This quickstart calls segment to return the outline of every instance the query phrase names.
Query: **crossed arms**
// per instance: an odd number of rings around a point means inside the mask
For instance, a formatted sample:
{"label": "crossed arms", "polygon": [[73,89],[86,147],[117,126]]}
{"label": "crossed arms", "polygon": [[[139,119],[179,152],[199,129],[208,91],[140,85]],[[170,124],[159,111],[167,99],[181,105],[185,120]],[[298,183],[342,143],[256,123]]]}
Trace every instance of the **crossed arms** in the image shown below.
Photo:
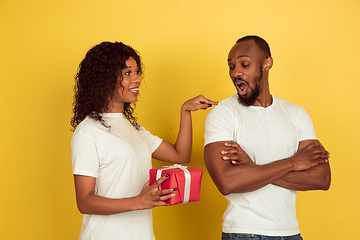
{"label": "crossed arms", "polygon": [[289,189],[302,191],[311,190],[327,190],[330,186],[331,178],[330,167],[328,162],[329,154],[320,143],[318,140],[306,140],[300,142],[297,153],[293,156],[288,158],[282,159],[263,165],[256,165],[245,152],[237,143],[224,141],[207,144],[204,149],[204,155],[205,163],[211,177],[219,190],[223,195],[227,195],[231,193],[239,193],[253,191],[263,187],[269,184],[272,184]]}

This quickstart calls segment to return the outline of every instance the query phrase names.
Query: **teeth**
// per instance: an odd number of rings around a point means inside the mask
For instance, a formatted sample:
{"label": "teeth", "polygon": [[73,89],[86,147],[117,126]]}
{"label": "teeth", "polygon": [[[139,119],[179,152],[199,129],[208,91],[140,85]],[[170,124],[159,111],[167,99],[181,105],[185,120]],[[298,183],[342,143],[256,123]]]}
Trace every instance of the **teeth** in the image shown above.
{"label": "teeth", "polygon": [[134,89],[130,89],[130,92],[138,92],[138,88],[132,88]]}

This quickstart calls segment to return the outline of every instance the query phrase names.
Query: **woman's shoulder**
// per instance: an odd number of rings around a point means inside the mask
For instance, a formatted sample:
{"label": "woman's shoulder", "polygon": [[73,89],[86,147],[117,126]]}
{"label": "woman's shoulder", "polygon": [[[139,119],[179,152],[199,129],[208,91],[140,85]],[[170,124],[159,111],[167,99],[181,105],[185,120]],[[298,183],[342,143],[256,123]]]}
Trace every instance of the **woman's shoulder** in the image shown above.
{"label": "woman's shoulder", "polygon": [[100,122],[87,116],[76,128],[74,132],[74,134],[86,134],[92,132],[102,126]]}

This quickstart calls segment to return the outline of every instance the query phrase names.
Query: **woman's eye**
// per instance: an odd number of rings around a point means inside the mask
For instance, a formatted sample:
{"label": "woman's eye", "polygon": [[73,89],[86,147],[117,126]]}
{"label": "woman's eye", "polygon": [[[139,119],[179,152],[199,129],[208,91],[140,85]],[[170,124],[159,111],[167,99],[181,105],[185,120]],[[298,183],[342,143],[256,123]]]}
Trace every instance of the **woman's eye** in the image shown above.
{"label": "woman's eye", "polygon": [[131,73],[129,70],[127,73],[126,71],[124,75],[130,75]]}
{"label": "woman's eye", "polygon": [[140,75],[138,74],[141,72],[137,71],[135,73],[136,75]]}

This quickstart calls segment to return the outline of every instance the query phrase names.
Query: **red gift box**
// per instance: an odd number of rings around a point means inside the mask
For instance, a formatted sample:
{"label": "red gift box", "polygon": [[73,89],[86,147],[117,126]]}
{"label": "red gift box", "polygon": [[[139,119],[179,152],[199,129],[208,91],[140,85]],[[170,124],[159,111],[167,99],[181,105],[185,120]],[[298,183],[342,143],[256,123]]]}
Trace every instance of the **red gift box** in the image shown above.
{"label": "red gift box", "polygon": [[172,198],[165,201],[164,202],[171,204],[185,203],[200,200],[200,195],[202,175],[202,170],[190,167],[174,164],[176,165],[161,167],[163,168],[150,169],[150,185],[153,185],[156,181],[158,179],[164,175],[169,174],[169,178],[160,185],[160,189],[170,189],[176,187],[179,189],[173,193],[176,195]]}

